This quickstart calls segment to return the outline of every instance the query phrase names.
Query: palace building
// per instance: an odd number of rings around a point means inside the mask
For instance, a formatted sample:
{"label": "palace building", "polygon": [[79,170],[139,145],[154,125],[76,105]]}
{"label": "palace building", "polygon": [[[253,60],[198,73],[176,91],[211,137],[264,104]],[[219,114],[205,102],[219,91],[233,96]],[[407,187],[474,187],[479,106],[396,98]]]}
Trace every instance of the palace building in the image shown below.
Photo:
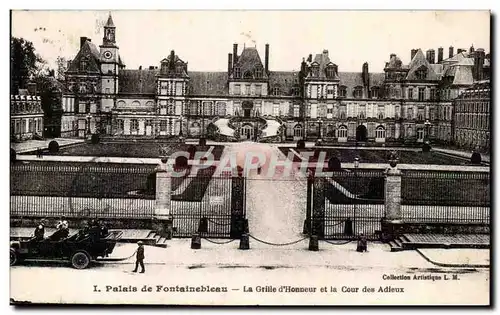
{"label": "palace building", "polygon": [[215,72],[200,72],[188,70],[188,62],[172,50],[157,66],[135,69],[126,69],[115,39],[117,29],[110,14],[104,29],[104,36],[99,48],[88,38],[82,36],[79,51],[69,65],[65,76],[66,88],[63,98],[62,134],[72,130],[81,138],[93,132],[118,137],[137,137],[150,138],[180,136],[191,138],[205,137],[225,141],[251,140],[256,141],[280,141],[305,139],[332,142],[365,141],[374,142],[422,142],[426,139],[445,142],[452,141],[453,100],[477,81],[489,78],[489,56],[480,49],[466,51],[450,47],[448,59],[443,59],[443,48],[438,49],[437,62],[434,50],[412,49],[408,65],[397,56],[391,53],[382,73],[371,73],[367,63],[360,66],[360,72],[342,72],[329,56],[328,50],[303,58],[298,71],[272,71],[269,64],[270,46],[266,45],[263,59],[255,47],[239,47],[235,43],[228,55],[227,71]]}
{"label": "palace building", "polygon": [[36,84],[32,82],[27,84],[27,89],[20,89],[18,94],[10,96],[10,123],[11,137],[16,140],[27,140],[32,139],[37,135],[41,137],[44,129],[43,125],[44,119],[44,113],[42,109],[41,99],[36,90]]}

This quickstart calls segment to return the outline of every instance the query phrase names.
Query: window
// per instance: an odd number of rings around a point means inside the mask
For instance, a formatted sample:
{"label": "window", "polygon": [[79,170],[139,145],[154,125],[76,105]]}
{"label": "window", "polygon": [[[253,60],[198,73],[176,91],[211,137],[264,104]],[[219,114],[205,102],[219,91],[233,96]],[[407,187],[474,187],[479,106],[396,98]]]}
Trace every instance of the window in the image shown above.
{"label": "window", "polygon": [[425,88],[418,88],[418,100],[420,101],[424,101],[425,99]]}
{"label": "window", "polygon": [[303,129],[302,125],[298,124],[293,128],[294,133],[294,137],[303,137]]}
{"label": "window", "polygon": [[339,118],[342,119],[346,119],[347,115],[346,110],[346,105],[341,105],[339,109]]}
{"label": "window", "polygon": [[248,84],[246,85],[245,86],[245,94],[248,95],[252,95],[251,86],[252,85]]}
{"label": "window", "polygon": [[124,120],[120,119],[118,119],[117,122],[117,133],[119,134],[123,134],[124,130]]}
{"label": "window", "polygon": [[377,115],[378,119],[384,119],[384,117],[385,107],[383,106],[378,106],[378,110]]}
{"label": "window", "polygon": [[139,127],[139,123],[137,119],[131,119],[130,124],[131,133],[132,132],[138,132]]}
{"label": "window", "polygon": [[82,58],[80,62],[80,71],[87,71],[88,63],[87,59],[83,58]]}
{"label": "window", "polygon": [[273,106],[273,115],[276,116],[280,116],[279,104],[275,103]]}
{"label": "window", "polygon": [[315,77],[319,77],[319,66],[313,66],[311,70],[312,70],[312,76]]}
{"label": "window", "polygon": [[110,88],[105,88],[105,94],[110,94]]}
{"label": "window", "polygon": [[240,95],[241,93],[241,88],[239,84],[235,84],[234,87],[234,91],[233,91],[235,95]]}
{"label": "window", "polygon": [[96,105],[95,103],[91,103],[90,106],[90,113],[96,113]]}
{"label": "window", "polygon": [[418,80],[425,80],[427,76],[427,70],[425,69],[420,69],[415,72],[416,74],[417,81]]}
{"label": "window", "polygon": [[417,130],[417,139],[419,140],[423,140],[424,138],[424,129],[420,128],[418,129]]}
{"label": "window", "polygon": [[86,111],[86,104],[82,102],[80,102],[79,105],[79,113],[85,113]]}
{"label": "window", "polygon": [[237,66],[234,70],[234,78],[241,78],[241,69],[238,67]]}
{"label": "window", "polygon": [[280,88],[278,87],[273,87],[272,91],[272,95],[276,95],[274,96],[280,95]]}
{"label": "window", "polygon": [[160,123],[160,131],[162,132],[166,132],[168,128],[168,125],[167,120],[161,120]]}
{"label": "window", "polygon": [[372,87],[371,93],[371,97],[374,98],[378,98],[379,96],[379,88],[375,87],[373,89]]}
{"label": "window", "polygon": [[345,98],[347,94],[347,88],[345,86],[341,86],[339,89],[339,97],[341,97]]}
{"label": "window", "polygon": [[359,108],[358,117],[361,119],[365,119],[366,117],[366,106],[364,105],[360,105]]}
{"label": "window", "polygon": [[347,138],[347,127],[345,126],[340,126],[338,129],[338,138]]}
{"label": "window", "polygon": [[376,133],[376,138],[379,139],[385,139],[386,135],[386,131],[384,127],[383,126],[379,126],[376,128],[375,135]]}
{"label": "window", "polygon": [[300,88],[296,86],[295,85],[292,89],[292,92],[293,96],[299,96],[300,94]]}
{"label": "window", "polygon": [[299,117],[300,115],[300,106],[296,104],[295,106],[294,104],[293,115],[295,117]]}
{"label": "window", "polygon": [[182,101],[176,101],[175,104],[175,115],[181,115],[182,113]]}
{"label": "window", "polygon": [[176,82],[175,86],[176,90],[176,95],[183,95],[183,83],[179,82]]}
{"label": "window", "polygon": [[332,85],[328,85],[327,88],[327,95],[329,96],[333,96],[334,92],[334,86]]}
{"label": "window", "polygon": [[85,83],[81,83],[79,86],[79,92],[82,93],[87,93],[87,85]]}
{"label": "window", "polygon": [[249,71],[247,71],[245,72],[243,77],[246,79],[253,79],[253,76],[251,72]]}
{"label": "window", "polygon": [[421,120],[420,121],[424,120],[425,116],[425,109],[423,107],[419,107],[421,108],[418,108],[417,116],[417,120]]}
{"label": "window", "polygon": [[430,91],[430,99],[432,100],[436,100],[436,90],[435,88],[431,88]]}
{"label": "window", "polygon": [[327,114],[333,114],[333,108],[327,108]]}
{"label": "window", "polygon": [[28,130],[30,133],[34,131],[33,129],[34,125],[33,127],[33,121],[32,119],[28,119]]}
{"label": "window", "polygon": [[356,87],[354,90],[353,94],[354,98],[362,98],[363,94],[362,88],[360,87]]}
{"label": "window", "polygon": [[327,78],[334,78],[335,76],[335,71],[334,67],[330,66],[326,68],[326,74]]}
{"label": "window", "polygon": [[263,73],[262,68],[258,67],[255,70],[255,77],[257,78],[261,78]]}
{"label": "window", "polygon": [[408,108],[407,115],[407,119],[413,119],[414,115],[413,112],[413,108]]}
{"label": "window", "polygon": [[256,85],[255,88],[255,94],[258,96],[262,95],[262,86],[260,85]]}
{"label": "window", "polygon": [[395,116],[394,114],[395,119],[399,119],[400,117],[400,108],[399,106],[395,106]]}
{"label": "window", "polygon": [[413,88],[409,88],[408,91],[408,99],[413,99],[414,95],[413,94]]}
{"label": "window", "polygon": [[316,99],[318,98],[318,86],[316,85],[311,85],[311,98]]}

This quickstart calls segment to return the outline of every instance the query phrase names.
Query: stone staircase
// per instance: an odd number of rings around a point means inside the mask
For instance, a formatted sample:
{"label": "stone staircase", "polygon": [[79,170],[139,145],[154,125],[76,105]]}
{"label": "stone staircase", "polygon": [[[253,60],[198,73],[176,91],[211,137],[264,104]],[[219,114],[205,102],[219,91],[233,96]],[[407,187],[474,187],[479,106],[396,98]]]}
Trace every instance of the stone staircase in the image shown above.
{"label": "stone staircase", "polygon": [[490,235],[486,234],[404,234],[389,243],[392,252],[395,252],[405,250],[413,250],[419,248],[481,248],[486,249],[490,248]]}

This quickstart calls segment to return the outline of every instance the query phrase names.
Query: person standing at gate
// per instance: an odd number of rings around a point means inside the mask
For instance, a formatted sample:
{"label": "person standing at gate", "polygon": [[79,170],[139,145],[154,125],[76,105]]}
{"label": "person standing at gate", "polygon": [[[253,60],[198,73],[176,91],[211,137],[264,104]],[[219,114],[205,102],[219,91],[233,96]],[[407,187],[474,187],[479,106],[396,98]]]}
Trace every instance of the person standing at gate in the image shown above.
{"label": "person standing at gate", "polygon": [[136,253],[136,259],[135,268],[133,271],[133,272],[137,272],[139,265],[141,266],[141,270],[140,273],[144,273],[145,271],[144,263],[143,261],[145,257],[144,255],[144,251],[143,242],[141,241],[137,242],[138,246]]}

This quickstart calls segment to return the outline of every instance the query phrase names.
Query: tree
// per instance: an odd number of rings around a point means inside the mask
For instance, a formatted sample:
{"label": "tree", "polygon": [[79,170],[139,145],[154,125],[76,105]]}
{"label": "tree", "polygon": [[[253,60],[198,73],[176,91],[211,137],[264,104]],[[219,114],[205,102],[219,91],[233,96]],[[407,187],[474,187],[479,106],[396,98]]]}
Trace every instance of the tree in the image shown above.
{"label": "tree", "polygon": [[22,38],[11,37],[11,58],[10,62],[11,72],[11,94],[18,94],[18,90],[26,88],[26,85],[30,78],[38,75],[40,70],[43,68],[44,61],[36,52],[33,43]]}

